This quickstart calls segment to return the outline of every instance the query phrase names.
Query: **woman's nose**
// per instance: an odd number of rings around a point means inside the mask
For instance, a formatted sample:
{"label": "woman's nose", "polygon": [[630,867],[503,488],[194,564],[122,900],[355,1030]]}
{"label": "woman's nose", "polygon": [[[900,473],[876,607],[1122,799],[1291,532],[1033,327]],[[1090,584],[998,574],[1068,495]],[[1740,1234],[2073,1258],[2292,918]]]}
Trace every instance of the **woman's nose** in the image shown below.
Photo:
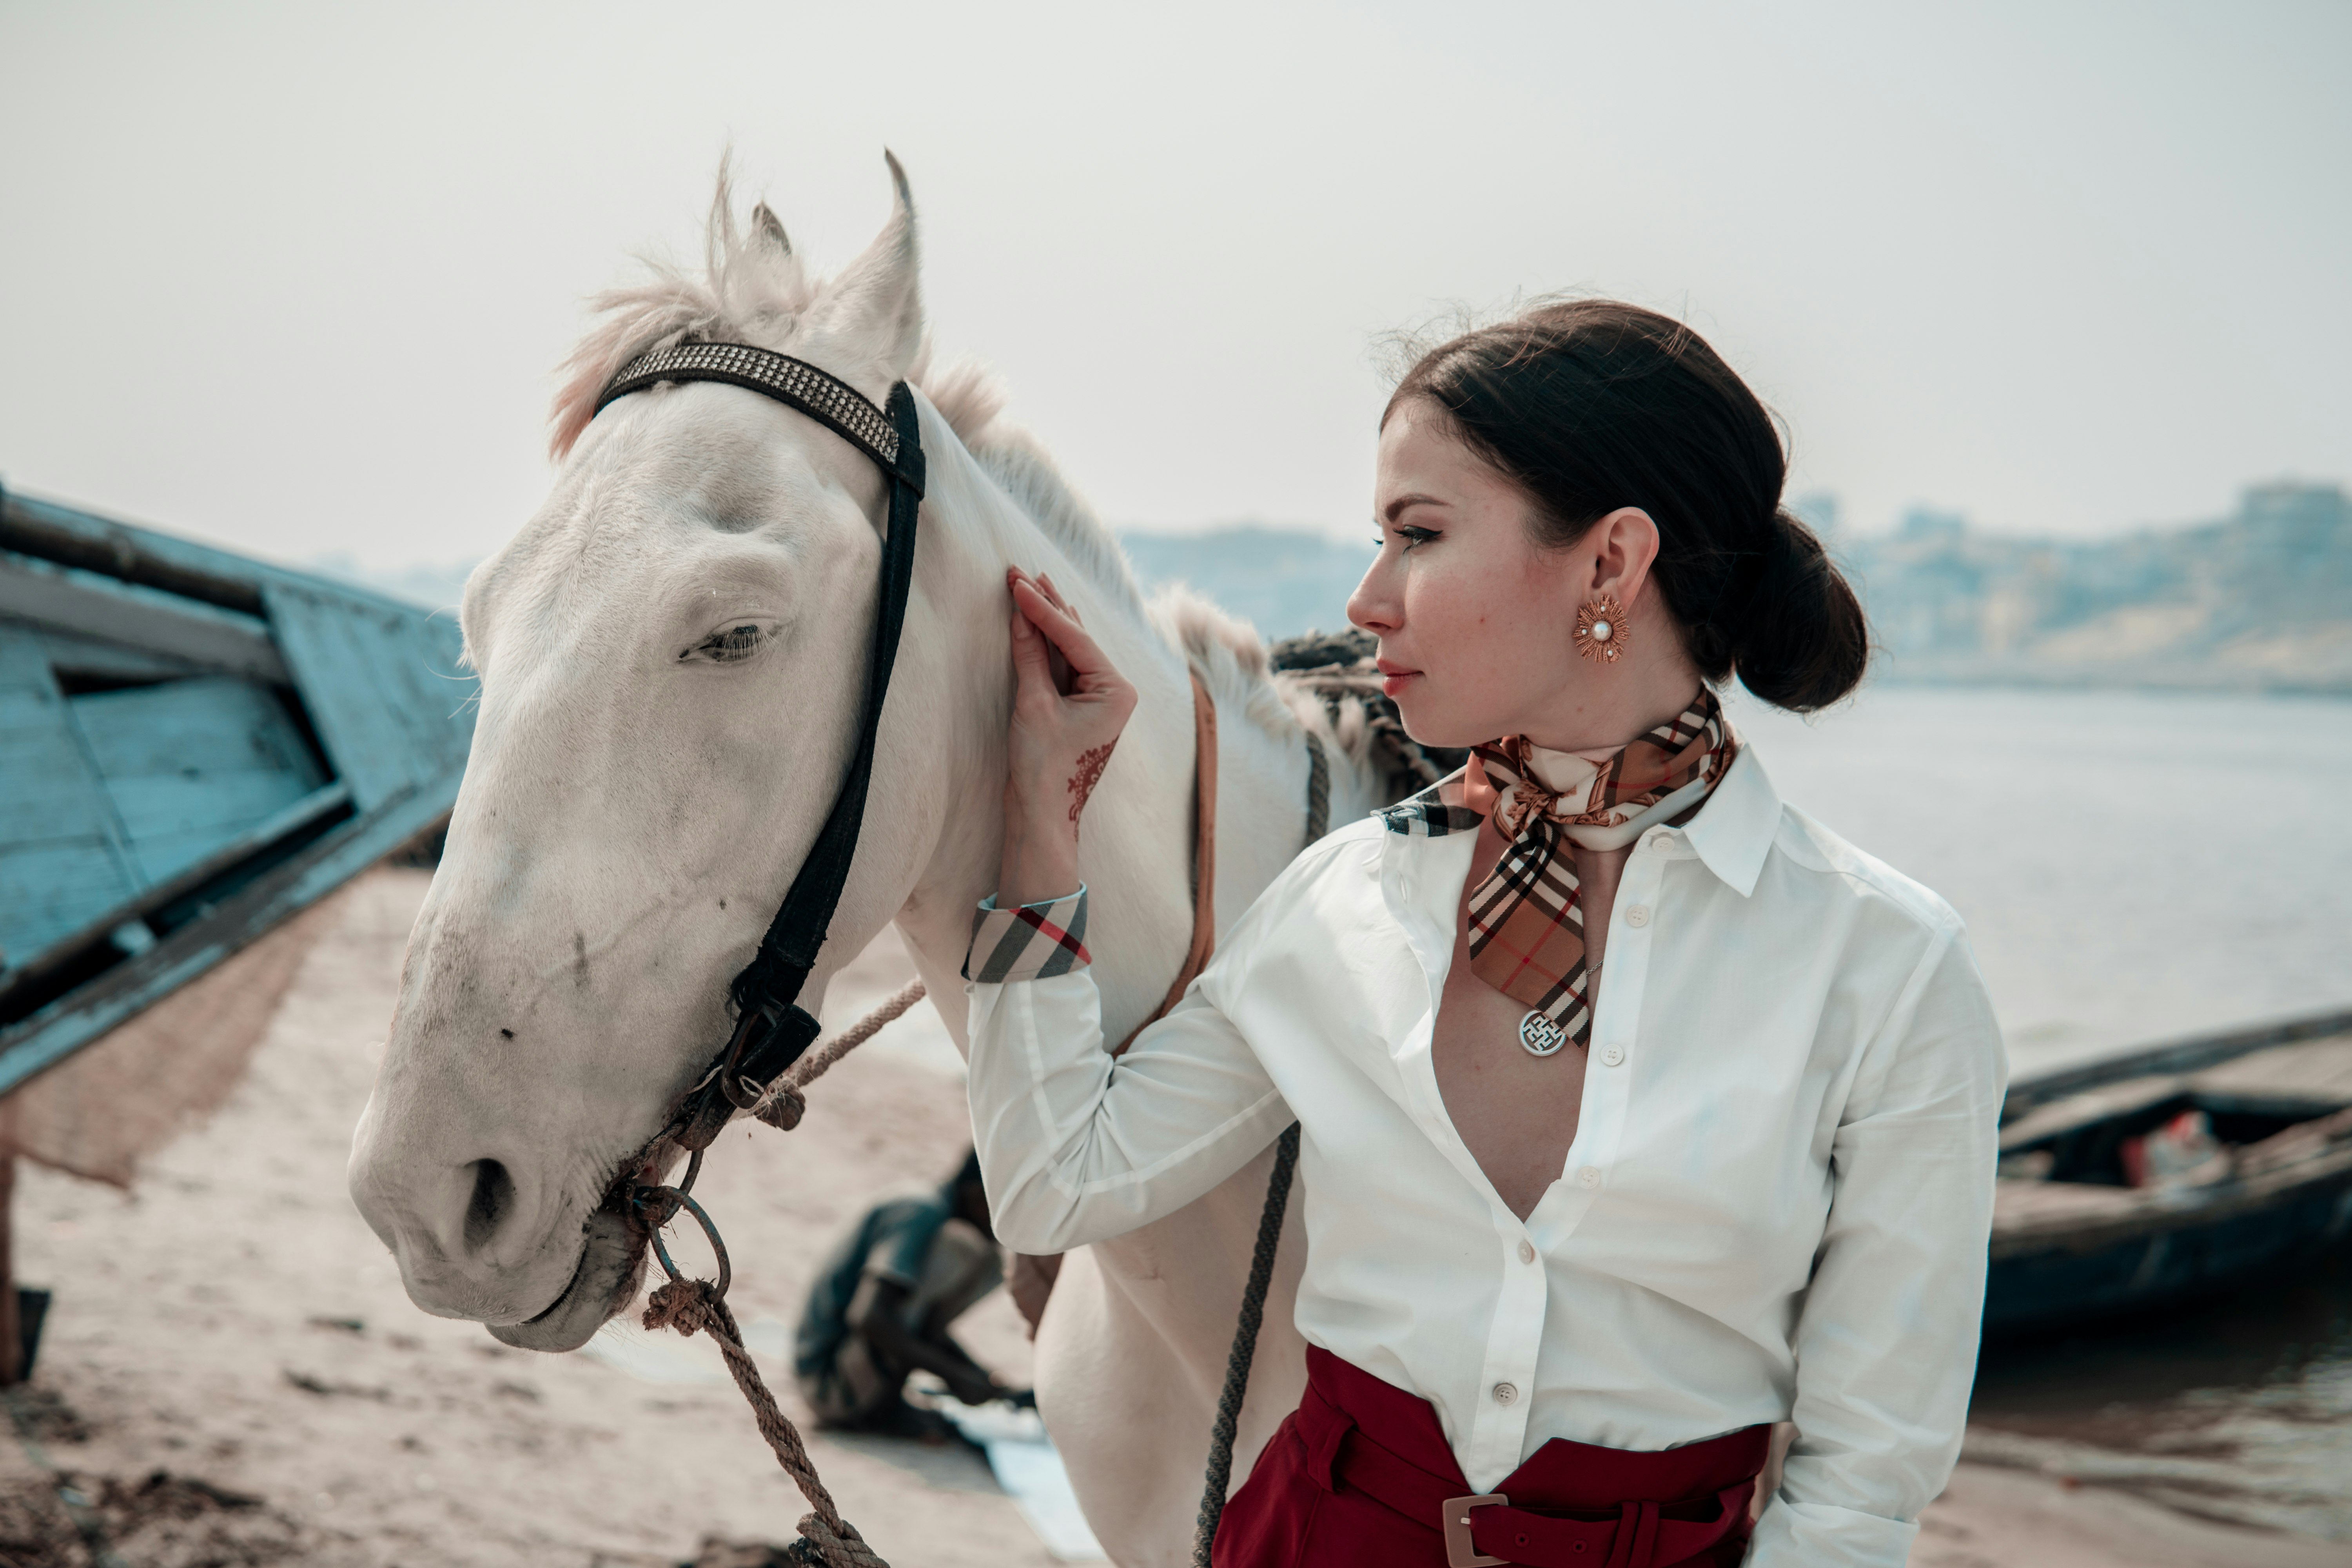
{"label": "woman's nose", "polygon": [[1384,556],[1376,560],[1346,602],[1346,614],[1351,625],[1377,635],[1393,633],[1402,623],[1401,605],[1387,589]]}

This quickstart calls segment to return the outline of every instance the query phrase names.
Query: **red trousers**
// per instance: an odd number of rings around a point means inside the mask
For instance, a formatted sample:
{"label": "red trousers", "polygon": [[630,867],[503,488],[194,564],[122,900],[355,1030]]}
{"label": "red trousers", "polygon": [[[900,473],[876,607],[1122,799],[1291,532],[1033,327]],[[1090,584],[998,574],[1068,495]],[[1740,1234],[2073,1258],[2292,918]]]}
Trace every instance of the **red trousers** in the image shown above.
{"label": "red trousers", "polygon": [[1546,1568],[1733,1568],[1745,1553],[1752,1484],[1766,1462],[1770,1427],[1761,1426],[1679,1448],[1643,1453],[1552,1439],[1500,1484],[1490,1500],[1474,1500],[1430,1405],[1314,1346],[1307,1349],[1308,1385],[1299,1408],[1287,1417],[1223,1515],[1212,1554],[1214,1568],[1440,1568],[1484,1562]]}

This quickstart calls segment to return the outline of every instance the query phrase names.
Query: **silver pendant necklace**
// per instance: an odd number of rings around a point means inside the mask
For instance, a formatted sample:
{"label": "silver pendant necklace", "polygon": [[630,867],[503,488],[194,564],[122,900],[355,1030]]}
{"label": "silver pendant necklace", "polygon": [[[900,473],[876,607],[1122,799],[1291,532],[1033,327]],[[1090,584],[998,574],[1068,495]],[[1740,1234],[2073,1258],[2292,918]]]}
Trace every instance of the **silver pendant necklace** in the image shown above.
{"label": "silver pendant necklace", "polygon": [[1565,1045],[1570,1037],[1568,1032],[1542,1011],[1528,1011],[1520,1022],[1517,1032],[1520,1044],[1532,1056],[1545,1058],[1554,1055]]}

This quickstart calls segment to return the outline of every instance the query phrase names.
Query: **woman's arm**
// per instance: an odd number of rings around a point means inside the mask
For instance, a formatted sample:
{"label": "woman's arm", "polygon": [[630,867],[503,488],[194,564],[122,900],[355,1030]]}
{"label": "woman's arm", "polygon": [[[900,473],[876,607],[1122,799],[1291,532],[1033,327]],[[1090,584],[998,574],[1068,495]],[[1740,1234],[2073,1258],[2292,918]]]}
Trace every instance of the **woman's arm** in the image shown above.
{"label": "woman's arm", "polygon": [[1798,1384],[1792,1415],[1797,1430],[1780,1489],[1759,1519],[1750,1568],[1901,1568],[1923,1510],[1946,1486],[1961,1441],[1978,1347],[2005,1068],[1999,1030],[1981,979],[1957,927],[1932,945],[1862,1065],[1832,1151],[1834,1193],[1822,1245],[1794,1335]]}
{"label": "woman's arm", "polygon": [[[1117,1059],[1105,1051],[1098,994],[1087,967],[1085,890],[1077,885],[1076,846],[1085,804],[1135,703],[1135,696],[1045,580],[1008,573],[1014,601],[1011,637],[1017,684],[1009,738],[1005,843],[997,897],[983,907],[967,961],[970,1107],[992,1222],[999,1237],[1016,1250],[1043,1254],[1120,1234],[1192,1202],[1263,1149],[1291,1119],[1247,1043],[1198,987]],[[1211,973],[1229,968],[1246,945],[1246,916]]]}
{"label": "woman's arm", "polygon": [[1019,1252],[1052,1253],[1119,1235],[1181,1208],[1221,1183],[1264,1148],[1294,1119],[1247,1044],[1197,984],[1170,1014],[1146,1030],[1122,1058],[1109,1056],[1100,1028],[1098,993],[1082,966],[1055,977],[969,986],[971,1057],[968,1092],[993,1228],[1001,1240]]}

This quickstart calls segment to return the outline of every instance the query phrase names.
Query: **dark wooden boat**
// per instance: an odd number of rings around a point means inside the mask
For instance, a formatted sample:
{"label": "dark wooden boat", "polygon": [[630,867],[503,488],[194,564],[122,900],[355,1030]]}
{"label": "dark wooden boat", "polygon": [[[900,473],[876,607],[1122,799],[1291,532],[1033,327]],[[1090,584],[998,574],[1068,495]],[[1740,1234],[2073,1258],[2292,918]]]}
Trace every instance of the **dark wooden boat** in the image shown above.
{"label": "dark wooden boat", "polygon": [[5,1095],[211,969],[441,820],[450,812],[470,742],[474,681],[458,669],[459,635],[450,619],[352,586],[16,495],[0,495],[0,1095]]}
{"label": "dark wooden boat", "polygon": [[[2035,1329],[2228,1289],[2342,1244],[2352,1232],[2352,1012],[2339,1012],[2144,1050],[2013,1085],[2004,1110],[1985,1318],[1988,1334]],[[2127,1169],[2134,1142],[2194,1111],[2221,1148],[2192,1181],[2134,1186]]]}

